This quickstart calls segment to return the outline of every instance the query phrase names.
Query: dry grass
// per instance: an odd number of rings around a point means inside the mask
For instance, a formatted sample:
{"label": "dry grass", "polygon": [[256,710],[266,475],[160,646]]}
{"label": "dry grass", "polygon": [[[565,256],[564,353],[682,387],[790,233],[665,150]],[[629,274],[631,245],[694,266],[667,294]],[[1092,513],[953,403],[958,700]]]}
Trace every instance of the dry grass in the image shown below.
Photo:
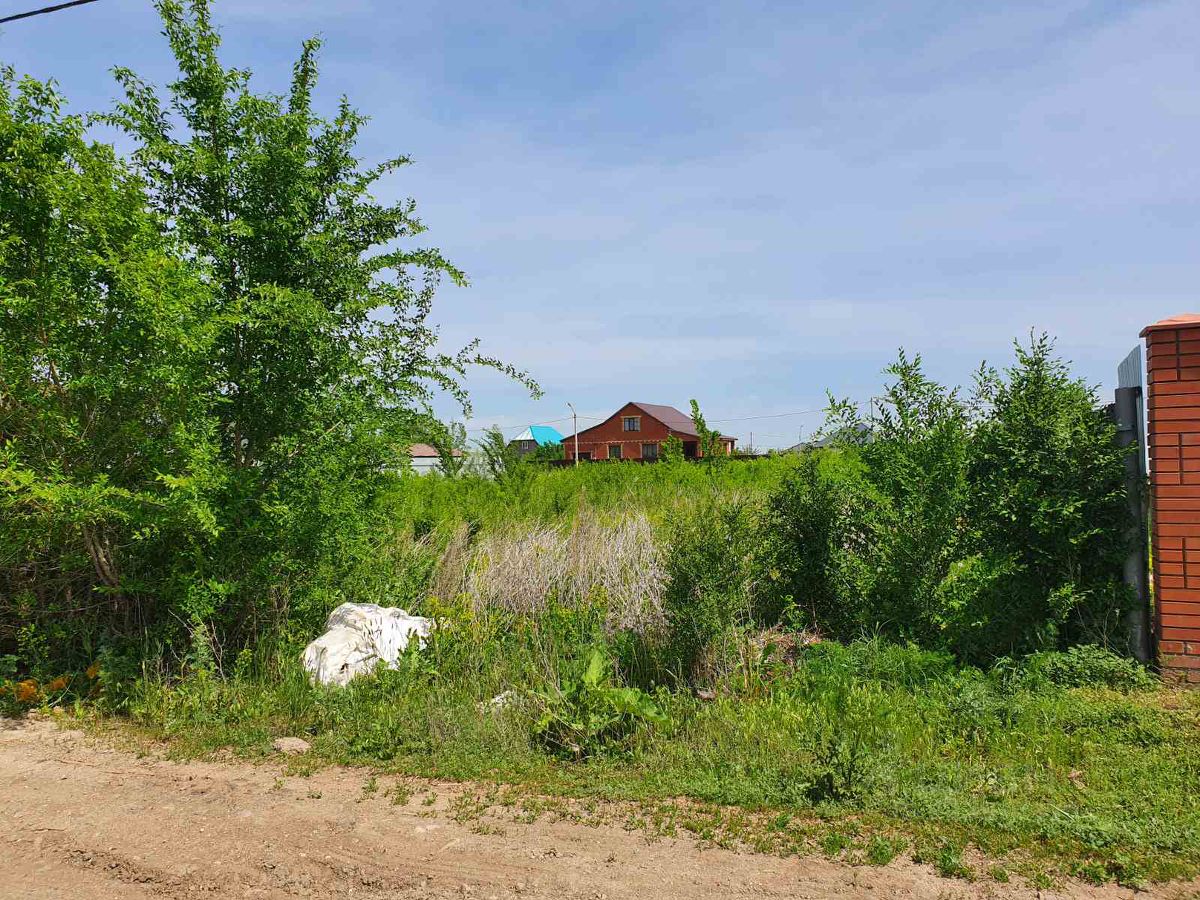
{"label": "dry grass", "polygon": [[606,523],[596,516],[582,516],[570,525],[528,524],[488,534],[471,546],[465,528],[453,536],[444,553],[435,578],[435,593],[441,596],[468,595],[480,608],[493,607],[530,616],[544,611],[551,601],[570,606],[602,602],[607,609],[608,628],[643,633],[664,624],[663,595],[666,579],[663,552],[655,540],[649,520],[639,512]]}

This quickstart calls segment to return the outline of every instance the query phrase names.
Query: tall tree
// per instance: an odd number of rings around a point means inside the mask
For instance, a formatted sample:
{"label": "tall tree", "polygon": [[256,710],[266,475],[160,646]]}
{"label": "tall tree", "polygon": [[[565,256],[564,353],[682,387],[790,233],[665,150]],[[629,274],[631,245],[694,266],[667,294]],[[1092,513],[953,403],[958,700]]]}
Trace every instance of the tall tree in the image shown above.
{"label": "tall tree", "polygon": [[415,429],[414,414],[427,414],[433,389],[441,388],[469,407],[461,379],[469,365],[490,366],[529,383],[523,373],[480,353],[478,339],[452,355],[437,351],[437,332],[428,322],[439,281],[466,284],[463,274],[434,249],[402,246],[424,231],[412,200],[381,204],[369,192],[380,179],[410,162],[402,155],[365,168],[353,152],[364,118],[343,98],[333,120],[322,119],[313,110],[319,40],[305,41],[286,97],[251,92],[249,71],[223,67],[207,0],[157,2],[181,77],[168,86],[169,102],[127,68],[115,70],[127,98],[107,120],[125,129],[139,144],[133,156],[149,183],[156,205],[198,257],[210,265],[226,321],[216,360],[224,387],[219,412],[228,452],[238,466],[264,465],[270,471],[316,440],[343,442],[348,432],[377,434],[394,453],[404,448],[394,439]]}
{"label": "tall tree", "polygon": [[207,1],[157,3],[180,75],[161,92],[126,68],[115,70],[126,96],[102,121],[124,129],[136,145],[130,161],[85,140],[83,120],[61,114],[61,99],[45,85],[0,75],[0,653],[12,645],[53,647],[61,636],[26,627],[59,623],[67,610],[100,610],[95,637],[154,629],[168,643],[190,631],[228,640],[230,648],[262,626],[305,615],[307,628],[344,596],[348,568],[371,557],[372,501],[413,442],[444,431],[431,413],[434,396],[444,391],[470,410],[463,377],[472,365],[494,368],[538,390],[525,374],[480,352],[478,340],[455,352],[442,351],[430,316],[439,284],[466,280],[438,251],[413,243],[424,231],[411,200],[382,204],[370,192],[409,161],[401,156],[367,167],[354,153],[363,118],[344,98],[330,120],[314,112],[318,41],[304,43],[285,96],[252,92],[249,71],[223,67]]}
{"label": "tall tree", "polygon": [[225,459],[233,470],[224,502],[226,558],[242,557],[221,579],[268,586],[328,545],[331,528],[344,532],[355,511],[368,504],[381,472],[400,467],[409,442],[437,430],[430,407],[435,391],[446,391],[470,412],[462,377],[472,364],[497,369],[538,390],[523,372],[480,353],[478,339],[454,353],[441,352],[430,316],[439,282],[465,283],[464,275],[433,248],[409,246],[424,230],[411,199],[388,204],[372,197],[373,186],[409,162],[403,155],[365,167],[354,153],[364,118],[343,97],[332,120],[314,112],[319,40],[304,42],[286,95],[254,93],[248,70],[224,67],[219,57],[220,40],[206,0],[161,0],[156,4],[181,76],[168,85],[166,100],[128,68],[115,70],[126,98],[107,119],[136,140],[134,159],[148,184],[154,205],[195,259],[210,272],[221,325],[211,362],[219,389],[210,396]]}

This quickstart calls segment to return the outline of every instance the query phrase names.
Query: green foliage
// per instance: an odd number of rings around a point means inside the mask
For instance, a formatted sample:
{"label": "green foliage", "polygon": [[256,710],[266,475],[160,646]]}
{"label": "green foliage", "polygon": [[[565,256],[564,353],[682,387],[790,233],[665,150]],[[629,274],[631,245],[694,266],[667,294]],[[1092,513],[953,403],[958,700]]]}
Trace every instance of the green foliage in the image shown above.
{"label": "green foliage", "polygon": [[211,299],[197,266],[186,258],[147,207],[143,183],[105,146],[85,142],[82,120],[61,113],[62,100],[51,88],[29,79],[16,83],[11,69],[0,71],[0,440],[0,648],[18,646],[17,628],[31,629],[60,655],[78,654],[106,622],[134,629],[159,616],[188,573],[185,558],[207,544],[220,530],[211,494],[223,484],[208,397],[218,386],[206,363],[216,335]]}
{"label": "green foliage", "polygon": [[[1009,871],[1090,872],[1124,882],[1191,875],[1200,870],[1200,816],[1190,799],[1200,745],[1194,697],[1172,691],[1127,693],[1056,685],[1048,681],[960,667],[945,655],[881,642],[823,643],[803,648],[762,692],[736,693],[732,680],[709,700],[660,690],[652,702],[662,718],[637,721],[641,695],[606,698],[601,688],[625,688],[624,673],[606,653],[598,664],[578,647],[599,647],[595,621],[560,609],[532,619],[475,615],[464,609],[438,616],[443,625],[413,663],[330,691],[310,684],[297,663],[297,648],[263,649],[247,664],[169,684],[150,677],[136,685],[126,708],[153,735],[170,737],[177,752],[201,753],[227,746],[253,758],[269,753],[274,736],[302,735],[313,744],[312,759],[384,765],[391,771],[442,778],[516,781],[540,793],[644,801],[686,797],[689,808],[712,804],[740,806],[725,817],[748,822],[761,815],[761,831],[707,833],[756,843],[768,834],[788,838],[787,852],[815,852],[827,841],[836,853],[880,863],[907,847],[953,876],[968,847]],[[622,714],[629,717],[605,738],[581,742],[580,735],[599,734]]]}
{"label": "green foliage", "polygon": [[1109,650],[1093,645],[1080,645],[1061,651],[1045,651],[1033,654],[1025,659],[1019,669],[1019,676],[1034,683],[1043,681],[1060,687],[1104,687],[1121,691],[1146,691],[1156,686],[1156,680],[1136,661],[1116,654]]}
{"label": "green foliage", "polygon": [[11,654],[0,654],[0,715],[14,717],[22,712],[22,705],[18,698],[18,689],[16,681],[16,677],[18,670],[18,658]]}
{"label": "green foliage", "polygon": [[551,462],[565,459],[565,448],[561,442],[552,442],[545,444],[539,445],[526,457],[526,461],[537,462]]}
{"label": "green foliage", "polygon": [[[1126,452],[1115,445],[1116,425],[1101,411],[1095,389],[1072,377],[1065,363],[1053,356],[1053,344],[1046,335],[1035,336],[1028,347],[1015,344],[1016,362],[1001,375],[986,369],[980,378],[980,398],[990,410],[976,430],[969,476],[972,484],[971,520],[980,551],[1005,573],[978,593],[984,609],[962,638],[981,641],[994,648],[1032,649],[1058,647],[1068,638],[1125,644],[1117,633],[1129,598],[1116,582],[1127,547],[1127,514],[1123,483]],[[1001,605],[1008,610],[1008,616],[985,615]]]}
{"label": "green foliage", "polygon": [[682,440],[674,434],[670,434],[662,443],[662,448],[661,463],[668,465],[681,465],[685,460],[685,453]]}
{"label": "green foliage", "polygon": [[806,624],[843,639],[869,633],[949,650],[972,662],[1062,646],[1081,639],[1120,644],[1118,631],[1129,599],[1118,577],[1126,540],[1122,450],[1116,446],[1114,428],[1099,409],[1095,391],[1071,377],[1045,337],[1035,337],[1028,347],[1016,346],[1016,363],[1002,373],[983,369],[975,397],[967,404],[923,375],[919,359],[904,356],[887,371],[895,379],[865,417],[849,403],[832,403],[829,429],[840,438],[834,450],[811,451],[766,503],[768,580],[764,585],[781,609],[792,606]]}
{"label": "green foliage", "polygon": [[883,866],[888,864],[907,848],[907,843],[901,839],[892,838],[882,834],[874,834],[867,843],[866,860],[870,865]]}
{"label": "green foliage", "polygon": [[701,456],[706,459],[716,460],[724,455],[724,451],[720,431],[709,429],[701,412],[698,402],[693,398],[690,402],[692,421],[698,437],[698,448]]}
{"label": "green foliage", "polygon": [[830,418],[831,426],[842,433],[870,435],[858,448],[864,480],[882,501],[863,524],[874,534],[856,554],[855,566],[871,577],[867,602],[877,609],[871,627],[898,638],[934,646],[937,633],[937,588],[959,550],[961,514],[968,496],[966,473],[970,449],[968,414],[956,391],[945,388],[923,375],[920,355],[910,359],[901,351],[897,362],[886,370],[893,379],[865,419],[847,403],[833,403]]}
{"label": "green foliage", "polygon": [[730,647],[722,643],[755,622],[754,596],[756,529],[750,505],[736,498],[710,497],[694,508],[673,512],[665,526],[672,537],[667,558],[668,581],[664,600],[669,629],[654,656],[675,680],[685,683],[710,682],[727,666]]}
{"label": "green foliage", "polygon": [[916,691],[926,686],[949,680],[959,672],[959,666],[952,655],[944,652],[924,650],[914,646],[902,646],[875,638],[845,644],[829,641],[820,642],[804,648],[802,660],[804,671],[843,682],[850,680],[865,680]]}
{"label": "green foliage", "polygon": [[814,747],[814,777],[808,792],[814,801],[852,799],[861,796],[881,748],[893,738],[893,710],[879,683],[846,678],[823,680],[816,689],[809,692],[811,717],[809,721]]}
{"label": "green foliage", "polygon": [[450,422],[434,432],[433,444],[438,453],[440,474],[448,478],[456,478],[463,474],[467,463],[467,442],[465,425],[458,422]]}
{"label": "green foliage", "polygon": [[[310,736],[316,757],[379,764],[441,777],[526,779],[550,790],[626,798],[677,797],[770,810],[783,833],[797,809],[902,827],[943,874],[969,876],[961,857],[968,840],[1047,854],[1098,880],[1200,872],[1200,820],[1191,805],[1200,743],[1192,701],[1159,702],[1143,669],[1086,641],[1109,645],[1128,600],[1114,578],[1124,549],[1122,455],[1090,389],[1036,336],[1006,371],[983,369],[971,401],[927,378],[919,358],[899,355],[883,397],[864,413],[844,401],[830,404],[831,448],[749,462],[730,460],[692,401],[700,453],[721,465],[682,465],[682,443],[668,440],[662,465],[555,468],[520,460],[496,428],[477,445],[484,472],[464,464],[465,430],[435,420],[430,403],[442,391],[469,408],[462,378],[476,364],[533,384],[471,343],[456,354],[439,351],[431,317],[438,284],[465,280],[437,251],[413,243],[424,231],[411,201],[384,205],[370,195],[405,159],[364,167],[355,154],[363,117],[343,101],[330,119],[314,111],[317,42],[306,42],[285,95],[253,93],[248,72],[222,66],[207,2],[158,4],[180,76],[161,92],[120,68],[125,100],[103,120],[124,130],[135,148],[129,161],[86,137],[51,87],[0,71],[0,701],[8,712],[83,696],[193,747],[265,754],[279,731]],[[332,606],[346,599],[404,604],[439,621],[426,647],[340,691],[311,685],[296,658]],[[593,539],[623,535],[644,555],[594,555],[596,573],[558,569],[529,603],[492,602],[463,572],[494,548],[558,546],[584,520]],[[830,826],[812,844],[885,863],[903,843]],[[621,617],[616,597],[627,559],[637,558],[650,615]],[[444,477],[406,478],[408,445],[422,439],[439,447]],[[641,530],[619,532],[633,513]]]}
{"label": "green foliage", "polygon": [[109,147],[84,141],[82,120],[61,114],[62,101],[48,86],[0,75],[0,567],[0,648],[16,645],[15,624],[34,622],[60,657],[80,659],[99,644],[158,632],[182,659],[189,652],[191,623],[206,623],[223,653],[283,624],[315,626],[342,596],[339,586],[371,558],[376,501],[406,460],[407,445],[438,432],[429,404],[439,390],[469,406],[462,379],[470,365],[495,368],[535,388],[523,374],[479,352],[477,341],[450,355],[440,351],[430,318],[438,284],[465,278],[434,249],[412,245],[424,230],[411,200],[381,205],[369,193],[408,161],[402,157],[363,167],[354,151],[365,118],[343,100],[331,120],[314,112],[318,41],[305,43],[285,95],[254,93],[247,70],[224,67],[207,2],[164,0],[157,5],[180,76],[161,93],[127,69],[115,70],[126,97],[104,121],[123,130],[135,147],[128,165]]}
{"label": "green foliage", "polygon": [[501,483],[519,478],[527,473],[517,452],[509,443],[498,426],[492,426],[476,444],[478,450],[483,459],[486,474],[496,481]]}
{"label": "green foliage", "polygon": [[962,849],[949,842],[941,842],[932,855],[931,861],[939,875],[945,878],[959,878],[970,881],[974,879],[974,871],[962,860]]}
{"label": "green foliage", "polygon": [[560,686],[532,694],[541,710],[534,728],[535,735],[555,751],[577,759],[589,757],[608,749],[625,746],[640,727],[666,722],[664,715],[651,697],[639,689],[615,684],[613,678],[613,662],[602,647],[594,647],[580,659],[577,672],[563,679]]}
{"label": "green foliage", "polygon": [[520,523],[562,523],[572,521],[583,508],[603,514],[632,510],[644,511],[656,522],[663,522],[677,511],[685,511],[705,502],[707,497],[736,495],[755,502],[771,492],[800,462],[798,457],[787,455],[755,460],[731,460],[728,465],[711,469],[693,465],[581,465],[577,467],[532,467],[518,479],[500,482],[468,471],[458,480],[422,478],[397,480],[388,485],[384,503],[389,521],[416,522],[451,525],[468,522],[473,529],[488,530]]}
{"label": "green foliage", "polygon": [[877,628],[890,611],[874,607],[876,581],[885,562],[880,557],[896,528],[895,518],[886,498],[867,480],[865,467],[856,450],[810,452],[802,456],[799,464],[767,500],[764,521],[765,592],[780,613],[792,608],[799,623],[844,636]]}

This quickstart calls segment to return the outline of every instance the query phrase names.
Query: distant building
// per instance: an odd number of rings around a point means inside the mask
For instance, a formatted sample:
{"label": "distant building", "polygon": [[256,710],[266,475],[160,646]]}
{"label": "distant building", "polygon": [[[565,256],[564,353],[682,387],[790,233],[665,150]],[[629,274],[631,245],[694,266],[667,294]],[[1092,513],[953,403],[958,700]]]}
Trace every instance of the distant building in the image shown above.
{"label": "distant building", "polygon": [[[574,460],[577,447],[579,460],[631,460],[654,461],[662,457],[662,443],[671,435],[681,440],[685,458],[697,458],[703,455],[695,426],[690,416],[671,406],[634,402],[629,402],[601,424],[578,432],[578,444],[574,435],[563,439],[566,460]],[[733,454],[736,438],[721,435],[722,453],[729,455]]]}
{"label": "distant building", "polygon": [[[440,454],[434,446],[424,443],[418,443],[410,446],[409,450],[412,469],[416,474],[423,475],[436,471],[441,472]],[[452,451],[454,457],[461,458],[464,453],[460,450],[456,449]]]}
{"label": "distant building", "polygon": [[541,425],[531,425],[509,442],[509,447],[513,448],[521,456],[526,456],[541,447],[562,443],[563,437],[559,431],[551,426]]}
{"label": "distant building", "polygon": [[871,431],[869,426],[860,423],[842,431],[828,434],[816,439],[800,442],[788,448],[785,452],[797,453],[840,445],[851,445],[867,443],[871,441]]}

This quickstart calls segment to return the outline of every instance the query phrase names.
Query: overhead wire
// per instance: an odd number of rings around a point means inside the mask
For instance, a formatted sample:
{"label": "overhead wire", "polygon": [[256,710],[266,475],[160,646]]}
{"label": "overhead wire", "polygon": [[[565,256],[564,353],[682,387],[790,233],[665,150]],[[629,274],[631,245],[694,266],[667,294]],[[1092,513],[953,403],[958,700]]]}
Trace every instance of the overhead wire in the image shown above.
{"label": "overhead wire", "polygon": [[715,423],[724,423],[742,421],[791,417],[826,412],[825,408],[816,408],[818,409],[803,410],[785,413],[771,414],[741,417],[707,420]]}
{"label": "overhead wire", "polygon": [[4,24],[10,22],[58,11],[95,2],[97,0],[69,0],[69,1],[0,18],[0,24]]}

